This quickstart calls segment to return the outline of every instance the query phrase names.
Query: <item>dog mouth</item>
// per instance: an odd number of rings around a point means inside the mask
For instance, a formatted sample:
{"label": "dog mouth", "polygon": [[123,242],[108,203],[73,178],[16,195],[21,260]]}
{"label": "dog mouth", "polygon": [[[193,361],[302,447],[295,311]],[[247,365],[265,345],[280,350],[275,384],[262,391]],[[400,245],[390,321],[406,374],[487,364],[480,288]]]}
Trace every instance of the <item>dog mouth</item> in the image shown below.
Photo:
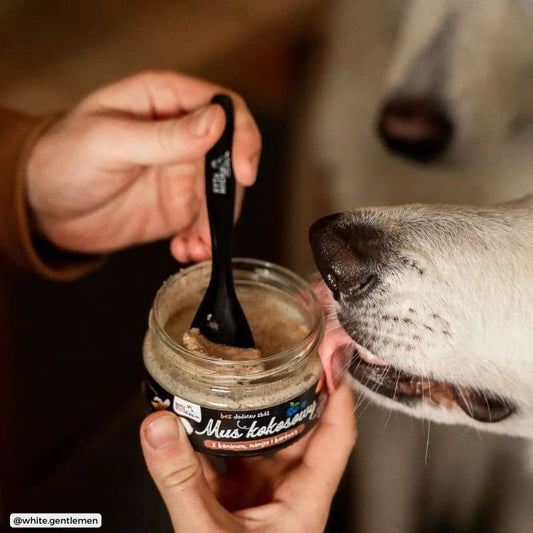
{"label": "dog mouth", "polygon": [[439,381],[407,373],[390,365],[385,365],[376,357],[372,355],[372,362],[369,361],[367,349],[357,345],[352,356],[349,368],[350,374],[365,387],[372,391],[398,402],[410,406],[423,402],[435,406],[442,406],[450,408],[457,406],[467,415],[478,422],[489,423],[499,422],[514,413],[515,409],[512,403],[486,391]]}
{"label": "dog mouth", "polygon": [[[319,353],[326,372],[328,387],[333,388],[336,379],[345,369],[364,387],[372,392],[409,407],[424,405],[457,411],[461,410],[474,421],[485,423],[494,423],[504,420],[516,411],[515,405],[501,395],[478,387],[433,379],[429,367],[426,376],[413,374],[391,365],[381,359],[381,354],[372,353],[373,346],[364,347],[362,343],[360,328],[352,322],[354,313],[364,314],[366,309],[379,306],[380,291],[384,291],[382,282],[389,260],[387,255],[390,251],[390,235],[365,221],[364,217],[354,218],[340,213],[317,220],[310,228],[309,235],[314,258],[324,282],[315,285],[315,290],[330,319],[326,325],[326,333]],[[380,333],[381,340],[384,345],[384,332]],[[424,270],[415,268],[421,276]],[[341,324],[347,325],[346,331]],[[389,346],[396,344],[388,341]]]}
{"label": "dog mouth", "polygon": [[410,407],[414,407],[422,402],[436,407],[459,408],[471,419],[484,423],[494,423],[504,420],[516,411],[515,405],[507,399],[488,391],[413,374],[392,366],[351,337],[343,327],[336,316],[338,311],[333,305],[330,292],[324,282],[315,282],[313,287],[324,309],[329,315],[326,325],[326,333],[319,350],[329,388],[333,390],[336,380],[347,370],[355,380],[368,390]]}
{"label": "dog mouth", "polygon": [[[516,410],[515,406],[508,400],[488,391],[456,384],[410,373],[388,364],[350,336],[336,318],[329,318],[326,324],[326,334],[320,348],[320,356],[325,369],[328,385],[332,390],[337,379],[346,371],[366,389],[412,408],[421,403],[435,407],[444,407],[450,409],[459,408],[471,419],[484,423],[496,423],[512,415]],[[324,289],[315,287],[321,301],[325,301]]]}

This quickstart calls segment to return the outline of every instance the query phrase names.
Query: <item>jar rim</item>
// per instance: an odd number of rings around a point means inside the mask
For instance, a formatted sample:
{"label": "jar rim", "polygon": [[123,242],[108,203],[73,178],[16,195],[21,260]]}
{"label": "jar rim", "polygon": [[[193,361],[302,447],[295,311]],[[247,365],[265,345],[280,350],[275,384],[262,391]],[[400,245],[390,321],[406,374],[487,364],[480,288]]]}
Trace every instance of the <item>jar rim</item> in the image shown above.
{"label": "jar rim", "polygon": [[[304,278],[286,268],[271,262],[258,259],[234,257],[232,263],[234,268],[239,265],[245,265],[254,269],[264,269],[277,274],[285,281],[289,281],[295,288],[304,292],[311,301],[310,308],[311,322],[309,326],[309,333],[300,341],[287,350],[261,358],[261,364],[272,365],[280,361],[294,359],[290,356],[307,351],[321,340],[321,334],[317,335],[317,331],[321,332],[324,318],[318,297],[309,284]],[[156,294],[149,319],[149,327],[154,329],[162,341],[173,351],[186,354],[191,361],[221,369],[238,367],[242,370],[249,368],[257,367],[257,359],[239,361],[228,360],[199,354],[188,349],[174,340],[165,330],[158,314],[158,303],[168,282],[185,271],[189,274],[203,269],[210,264],[211,259],[183,269],[168,278]],[[268,374],[269,370],[253,373],[253,378],[259,378],[264,374]],[[247,376],[239,375],[241,379]],[[252,373],[247,375],[252,378]]]}

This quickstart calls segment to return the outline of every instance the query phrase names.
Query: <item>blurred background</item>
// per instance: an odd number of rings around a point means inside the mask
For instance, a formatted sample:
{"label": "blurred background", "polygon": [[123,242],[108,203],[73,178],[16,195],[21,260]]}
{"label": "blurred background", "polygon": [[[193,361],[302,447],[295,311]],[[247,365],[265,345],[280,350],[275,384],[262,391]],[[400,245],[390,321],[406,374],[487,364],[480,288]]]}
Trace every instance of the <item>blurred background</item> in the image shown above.
{"label": "blurred background", "polygon": [[[413,61],[439,36],[440,21],[449,20],[453,1],[363,0],[185,0],[120,1],[116,0],[0,0],[0,105],[38,115],[69,108],[92,89],[143,69],[170,69],[204,77],[242,93],[261,128],[264,146],[257,185],[248,192],[236,236],[235,254],[279,262],[305,275],[313,270],[305,235],[310,222],[324,214],[361,205],[422,201],[476,203],[507,200],[531,191],[533,168],[529,130],[530,92],[530,44],[521,0],[490,0],[495,12],[489,12],[476,0],[468,3],[477,14],[456,11],[453,34],[467,37],[437,42],[436,50],[446,49],[447,75],[436,84],[450,104],[445,117],[453,122],[454,138],[429,139],[440,148],[423,167],[403,147],[391,154],[391,139],[379,136],[375,126],[401,88],[404,93],[415,87],[417,99],[442,100],[425,72],[436,71],[443,54],[429,54],[413,72]],[[138,443],[138,425],[143,415],[140,388],[142,377],[141,347],[152,299],[163,280],[178,269],[164,241],[114,254],[101,269],[74,283],[59,284],[20,274],[11,282],[11,300],[3,302],[13,319],[15,334],[11,375],[0,376],[0,380],[14,384],[15,423],[5,435],[16,455],[8,459],[11,478],[0,512],[101,512],[107,531],[171,531],[166,512],[145,470]],[[334,502],[328,531],[374,533],[533,531],[532,478],[524,470],[522,441],[473,433],[462,428],[430,427],[396,413],[387,413],[365,404],[360,411],[360,442]],[[417,135],[432,135],[434,114],[421,116],[417,110]],[[505,54],[472,45],[472,34],[481,42],[511,43]],[[489,73],[502,71],[502,64],[514,75],[511,89]],[[410,131],[412,115],[399,113],[394,131]],[[510,94],[515,105],[478,88],[480,84],[498,94]],[[472,70],[484,70],[477,82],[465,75]],[[428,79],[427,86],[412,84],[412,79]],[[501,25],[484,23],[497,17]]]}
{"label": "blurred background", "polygon": [[[143,415],[141,394],[142,368],[141,349],[151,303],[160,284],[180,267],[170,256],[168,241],[116,253],[99,271],[71,284],[54,283],[21,273],[12,282],[12,300],[1,304],[9,307],[15,329],[14,369],[16,426],[8,429],[6,437],[15,443],[16,458],[2,456],[1,460],[14,461],[8,493],[2,495],[6,511],[92,511],[103,513],[104,531],[171,531],[169,520],[151,479],[147,475],[138,443],[138,427]],[[264,148],[258,184],[248,194],[236,235],[235,254],[281,262],[282,211],[288,139],[299,105],[301,86],[317,41],[324,3],[312,0],[283,1],[129,0],[46,0],[1,0],[0,5],[0,105],[33,114],[44,114],[68,108],[97,87],[144,69],[170,69],[209,79],[238,91],[245,97],[262,131]]]}

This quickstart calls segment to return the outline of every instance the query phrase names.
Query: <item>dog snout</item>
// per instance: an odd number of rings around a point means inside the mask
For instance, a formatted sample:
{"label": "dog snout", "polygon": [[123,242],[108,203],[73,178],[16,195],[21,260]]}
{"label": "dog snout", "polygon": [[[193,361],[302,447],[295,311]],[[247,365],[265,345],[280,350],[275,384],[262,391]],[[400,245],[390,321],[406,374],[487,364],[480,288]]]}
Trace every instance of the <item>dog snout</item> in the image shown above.
{"label": "dog snout", "polygon": [[445,106],[437,100],[429,98],[413,98],[396,96],[390,99],[384,104],[379,116],[377,129],[382,141],[391,151],[419,162],[431,162],[444,155],[449,147],[453,136],[454,126]]}
{"label": "dog snout", "polygon": [[347,220],[348,214],[335,214],[317,220],[311,227],[309,231],[309,237],[315,262],[324,280],[338,301],[341,297],[347,301],[353,302],[361,298],[373,288],[377,281],[377,265],[379,261],[381,240],[377,231],[370,227],[351,224]]}

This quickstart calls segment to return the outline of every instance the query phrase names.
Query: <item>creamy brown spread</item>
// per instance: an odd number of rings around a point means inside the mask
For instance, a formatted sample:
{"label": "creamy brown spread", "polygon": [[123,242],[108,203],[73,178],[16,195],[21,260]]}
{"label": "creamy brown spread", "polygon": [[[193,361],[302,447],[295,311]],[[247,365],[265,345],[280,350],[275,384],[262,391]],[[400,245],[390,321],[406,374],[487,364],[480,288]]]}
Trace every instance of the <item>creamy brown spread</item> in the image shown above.
{"label": "creamy brown spread", "polygon": [[[209,408],[242,410],[261,409],[280,404],[299,395],[314,385],[322,376],[322,368],[314,345],[302,342],[318,333],[312,330],[312,318],[302,301],[300,293],[288,293],[284,283],[278,288],[279,279],[266,268],[255,274],[253,280],[245,280],[236,286],[238,296],[250,326],[256,345],[262,357],[257,360],[257,355],[249,362],[239,360],[228,364],[203,365],[201,361],[191,363],[191,358],[185,358],[169,344],[159,341],[158,333],[151,329],[145,338],[144,359],[147,370],[157,383],[176,396]],[[165,283],[154,305],[154,311],[166,335],[186,349],[184,336],[191,326],[209,279],[209,268],[205,267],[182,272]],[[215,346],[208,357],[215,361],[223,356],[225,347]],[[251,379],[229,386],[228,376],[242,376]],[[269,356],[280,354],[289,351],[286,359],[268,361]],[[252,377],[262,371],[272,372],[266,377],[256,380]],[[301,360],[300,363],[284,368],[288,361]],[[216,385],[218,378],[224,378],[222,388]],[[190,343],[187,350],[192,354]],[[278,366],[284,369],[277,373]],[[193,370],[197,365],[198,373]],[[205,349],[197,345],[198,350]],[[313,353],[307,355],[312,348]]]}
{"label": "creamy brown spread", "polygon": [[165,325],[165,329],[172,339],[178,342],[189,350],[202,355],[236,361],[254,360],[284,352],[294,347],[310,333],[304,319],[296,310],[295,306],[282,295],[260,288],[251,288],[247,287],[238,291],[240,301],[250,326],[256,345],[256,349],[242,349],[214,343],[202,336],[196,328],[189,329],[197,308],[196,304],[187,306],[174,312],[168,319]]}
{"label": "creamy brown spread", "polygon": [[252,348],[239,348],[212,342],[202,335],[198,328],[191,328],[184,333],[183,338],[183,345],[189,350],[193,352],[211,357],[234,361],[240,361],[253,360],[261,358],[261,353],[258,349]]}

